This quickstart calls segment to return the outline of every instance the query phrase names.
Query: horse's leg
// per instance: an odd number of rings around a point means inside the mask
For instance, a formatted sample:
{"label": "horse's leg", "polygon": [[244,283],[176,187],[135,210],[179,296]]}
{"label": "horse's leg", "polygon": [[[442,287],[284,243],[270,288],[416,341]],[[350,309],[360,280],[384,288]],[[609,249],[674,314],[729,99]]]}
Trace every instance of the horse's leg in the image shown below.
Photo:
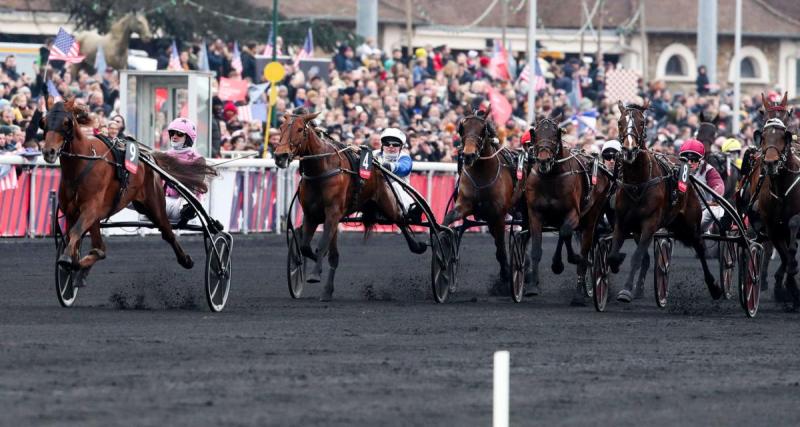
{"label": "horse's leg", "polygon": [[552,260],[551,267],[551,271],[557,275],[562,273],[564,269],[564,265],[562,259],[562,253],[563,249],[564,241],[563,237],[559,233],[556,248]]}
{"label": "horse's leg", "polygon": [[503,216],[499,216],[491,219],[488,223],[489,230],[494,239],[496,250],[495,255],[497,260],[500,265],[500,280],[493,283],[490,294],[495,296],[508,295],[509,291],[509,286],[510,276],[505,238],[505,220]]}
{"label": "horse's leg", "polygon": [[529,222],[531,241],[531,245],[529,253],[530,265],[530,279],[526,272],[526,282],[530,283],[528,295],[539,295],[541,291],[539,284],[539,263],[542,257],[542,223],[540,217],[529,209]]}
{"label": "horse's leg", "polygon": [[623,289],[618,293],[617,298],[618,301],[627,303],[631,302],[634,296],[633,289],[633,284],[637,271],[641,268],[643,259],[649,248],[657,228],[657,218],[652,218],[645,221],[642,225],[642,231],[639,237],[636,249],[630,261],[631,271],[629,272]]}
{"label": "horse's leg", "polygon": [[161,233],[162,239],[168,243],[172,248],[180,265],[187,269],[191,269],[194,263],[190,255],[186,253],[177,241],[176,237],[173,231],[167,215],[165,202],[163,193],[148,188],[144,190],[145,196],[144,200],[140,202],[142,206],[144,213],[158,229]]}
{"label": "horse's leg", "polygon": [[68,242],[64,252],[59,258],[58,263],[66,268],[77,270],[81,268],[81,263],[78,257],[82,238],[86,231],[95,226],[100,218],[102,209],[100,207],[101,200],[99,198],[89,202],[82,208],[78,217],[71,225],[68,232]]}
{"label": "horse's leg", "polygon": [[331,301],[334,287],[334,280],[337,267],[338,269],[339,259],[339,254],[337,240],[338,242],[338,229],[335,229],[331,237],[329,246],[328,257],[329,270],[326,283],[320,301]]}
{"label": "horse's leg", "polygon": [[650,264],[650,252],[646,250],[642,258],[638,279],[636,285],[634,289],[634,298],[639,299],[644,297],[644,283],[646,279]]}
{"label": "horse's leg", "polygon": [[723,289],[716,283],[715,279],[708,266],[705,254],[705,245],[703,240],[699,235],[695,235],[692,239],[691,244],[700,260],[704,275],[704,279],[712,298],[716,300],[722,297],[724,293]]}
{"label": "horse's leg", "polygon": [[[313,221],[305,214],[301,227],[300,242],[300,250],[303,256],[316,262],[317,258],[310,246],[313,236],[319,224],[319,223]],[[316,280],[314,283],[321,281],[317,275]],[[310,274],[308,279],[312,278],[313,274]]]}
{"label": "horse's leg", "polygon": [[[323,259],[328,255],[329,249],[338,231],[338,223],[343,214],[342,209],[335,204],[325,208],[325,221],[323,225],[323,232],[319,242],[316,254],[317,258],[312,274],[317,277],[321,277]],[[332,278],[326,283],[320,300],[326,302],[332,300],[333,286]]]}
{"label": "horse's leg", "polygon": [[612,239],[612,244],[610,252],[607,257],[607,261],[612,273],[617,274],[621,265],[625,258],[626,254],[620,252],[621,248],[624,243],[625,237],[621,221],[621,215],[616,215]]}
{"label": "horse's leg", "polygon": [[105,245],[100,232],[100,225],[98,221],[89,229],[90,237],[91,235],[92,248],[87,255],[82,258],[79,263],[80,267],[80,271],[75,278],[76,282],[75,287],[81,287],[85,286],[85,281],[93,264],[97,261],[105,258]]}
{"label": "horse's leg", "polygon": [[[585,225],[581,234],[581,245],[580,252],[582,260],[577,266],[577,280],[575,293],[570,305],[581,306],[586,306],[586,299],[585,291],[587,270],[589,266],[588,259],[588,254],[593,244],[596,226],[599,219],[599,214],[590,212],[594,217]],[[597,262],[596,259],[591,262]]]}
{"label": "horse's leg", "polygon": [[451,211],[446,214],[443,220],[443,225],[448,226],[454,222],[459,220],[463,220],[468,215],[471,210],[472,209],[468,207],[461,203],[461,200],[459,200]]}
{"label": "horse's leg", "polygon": [[567,259],[570,264],[579,264],[583,262],[583,257],[579,254],[575,253],[572,246],[572,237],[575,230],[579,223],[580,218],[577,210],[570,213],[564,222],[559,232],[560,237],[562,237],[566,245],[567,255]]}

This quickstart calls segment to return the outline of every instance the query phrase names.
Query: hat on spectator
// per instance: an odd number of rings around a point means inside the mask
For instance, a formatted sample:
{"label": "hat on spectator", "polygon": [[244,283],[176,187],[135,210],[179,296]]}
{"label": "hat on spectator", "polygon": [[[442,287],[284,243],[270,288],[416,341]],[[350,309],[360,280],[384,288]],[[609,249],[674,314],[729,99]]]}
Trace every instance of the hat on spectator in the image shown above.
{"label": "hat on spectator", "polygon": [[238,111],[234,103],[230,101],[228,101],[224,106],[224,111],[226,112],[230,111],[234,113],[234,114],[238,114]]}
{"label": "hat on spectator", "polygon": [[427,51],[423,48],[417,48],[415,51],[415,55],[417,59],[427,57]]}
{"label": "hat on spectator", "polygon": [[4,126],[0,126],[0,134],[6,135],[10,135],[13,134],[13,130],[11,126],[3,125]]}
{"label": "hat on spectator", "polygon": [[481,57],[479,61],[480,65],[483,67],[488,67],[490,63],[490,59],[487,57]]}
{"label": "hat on spectator", "polygon": [[468,57],[474,59],[478,57],[478,52],[474,50],[470,50],[468,53]]}

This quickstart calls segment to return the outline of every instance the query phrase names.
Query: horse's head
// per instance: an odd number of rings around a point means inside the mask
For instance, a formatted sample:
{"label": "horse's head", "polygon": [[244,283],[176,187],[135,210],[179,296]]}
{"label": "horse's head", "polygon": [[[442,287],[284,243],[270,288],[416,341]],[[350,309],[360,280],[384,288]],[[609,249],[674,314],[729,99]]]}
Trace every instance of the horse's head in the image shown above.
{"label": "horse's head", "polygon": [[788,107],[788,92],[785,93],[780,103],[773,103],[767,100],[767,99],[763,93],[761,94],[762,98],[762,107],[760,110],[762,116],[765,122],[771,119],[778,119],[785,124],[789,123],[794,110]]}
{"label": "horse's head", "polygon": [[71,143],[76,136],[79,125],[90,123],[90,118],[86,106],[76,105],[74,99],[66,102],[58,102],[50,106],[46,115],[39,124],[45,134],[43,152],[44,159],[49,163],[54,163],[69,143]]}
{"label": "horse's head", "polygon": [[142,41],[146,43],[152,39],[152,35],[146,16],[137,12],[132,15],[130,22],[130,27],[131,31],[137,33]]}
{"label": "horse's head", "polygon": [[274,144],[274,153],[276,164],[279,168],[286,168],[294,156],[301,152],[302,146],[307,142],[311,130],[309,127],[308,122],[316,118],[319,113],[310,113],[298,115],[287,113],[280,127],[280,138],[278,142]]}
{"label": "horse's head", "polygon": [[699,119],[700,123],[696,135],[696,139],[702,142],[707,153],[711,153],[710,148],[714,143],[717,136],[717,125],[719,122],[719,115],[710,120],[706,118],[703,112],[700,112]]}
{"label": "horse's head", "polygon": [[477,111],[461,120],[458,125],[457,132],[462,142],[463,157],[465,166],[472,166],[479,157],[488,139],[494,137],[491,125],[489,121],[490,108],[486,111]]}
{"label": "horse's head", "polygon": [[539,173],[546,174],[551,172],[562,149],[562,130],[559,126],[561,115],[554,117],[548,117],[539,119],[536,123],[533,130],[533,136],[529,150],[529,156],[534,162],[538,164]]}
{"label": "horse's head", "polygon": [[768,120],[763,129],[759,130],[754,133],[754,141],[760,148],[760,153],[766,174],[773,176],[779,174],[782,169],[791,155],[792,133],[787,130],[785,124],[779,119],[775,118]]}
{"label": "horse's head", "polygon": [[646,126],[645,113],[649,106],[649,100],[645,100],[644,105],[628,104],[624,104],[618,100],[618,104],[621,116],[618,122],[620,140],[622,147],[622,158],[625,163],[630,164],[634,162],[638,156],[640,150],[645,148],[646,140]]}

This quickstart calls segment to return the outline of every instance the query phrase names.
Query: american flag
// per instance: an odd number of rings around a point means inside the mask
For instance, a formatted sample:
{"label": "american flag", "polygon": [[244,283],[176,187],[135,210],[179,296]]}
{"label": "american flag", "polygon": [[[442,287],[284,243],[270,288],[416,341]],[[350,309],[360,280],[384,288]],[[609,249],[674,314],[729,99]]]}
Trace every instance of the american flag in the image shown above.
{"label": "american flag", "polygon": [[[540,65],[537,58],[535,62],[534,86],[534,90],[537,91],[544,89],[546,86],[546,82],[544,77],[542,73]],[[518,82],[525,84],[529,83],[530,69],[530,64],[526,64],[518,78]]]}
{"label": "american flag", "polygon": [[489,71],[494,79],[511,80],[507,62],[507,52],[501,41],[495,39],[494,46],[489,68]]}
{"label": "american flag", "polygon": [[183,70],[180,60],[178,49],[175,41],[173,39],[170,58],[167,69],[174,71],[179,71]]}
{"label": "american flag", "polygon": [[14,166],[10,165],[0,165],[0,191],[12,190],[17,188],[18,184],[16,172]]}
{"label": "american flag", "polygon": [[241,57],[241,54],[239,48],[238,41],[235,41],[233,51],[231,63],[231,68],[235,69],[241,76],[243,68]]}
{"label": "american flag", "polygon": [[50,50],[49,56],[49,60],[58,60],[70,63],[79,63],[83,61],[84,56],[80,55],[80,46],[73,36],[60,27],[58,33]]}
{"label": "american flag", "polygon": [[251,110],[250,105],[246,105],[244,106],[238,106],[237,108],[239,121],[243,122],[251,122],[253,119]]}
{"label": "american flag", "polygon": [[[266,56],[271,57],[273,54],[273,47],[272,43],[274,35],[273,30],[271,27],[269,35],[267,39],[267,44],[263,52],[263,55]],[[282,55],[280,48],[278,48],[277,53],[278,56]]]}
{"label": "american flag", "polygon": [[314,46],[313,45],[313,37],[312,30],[313,29],[309,28],[304,44],[302,48],[298,53],[295,58],[294,65],[296,70],[301,60],[311,57],[313,57]]}
{"label": "american flag", "polygon": [[53,98],[54,102],[58,102],[62,99],[60,93],[56,87],[52,80],[48,80],[47,83],[47,87],[48,95]]}

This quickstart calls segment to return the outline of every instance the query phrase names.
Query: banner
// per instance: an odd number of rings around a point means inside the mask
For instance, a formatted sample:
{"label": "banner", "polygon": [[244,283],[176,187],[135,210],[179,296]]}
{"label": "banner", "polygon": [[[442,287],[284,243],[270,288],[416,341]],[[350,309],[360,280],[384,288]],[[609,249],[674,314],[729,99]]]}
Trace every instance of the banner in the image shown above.
{"label": "banner", "polygon": [[222,77],[220,80],[218,94],[219,98],[224,101],[245,101],[247,94],[249,85],[246,80],[237,79],[233,79]]}

